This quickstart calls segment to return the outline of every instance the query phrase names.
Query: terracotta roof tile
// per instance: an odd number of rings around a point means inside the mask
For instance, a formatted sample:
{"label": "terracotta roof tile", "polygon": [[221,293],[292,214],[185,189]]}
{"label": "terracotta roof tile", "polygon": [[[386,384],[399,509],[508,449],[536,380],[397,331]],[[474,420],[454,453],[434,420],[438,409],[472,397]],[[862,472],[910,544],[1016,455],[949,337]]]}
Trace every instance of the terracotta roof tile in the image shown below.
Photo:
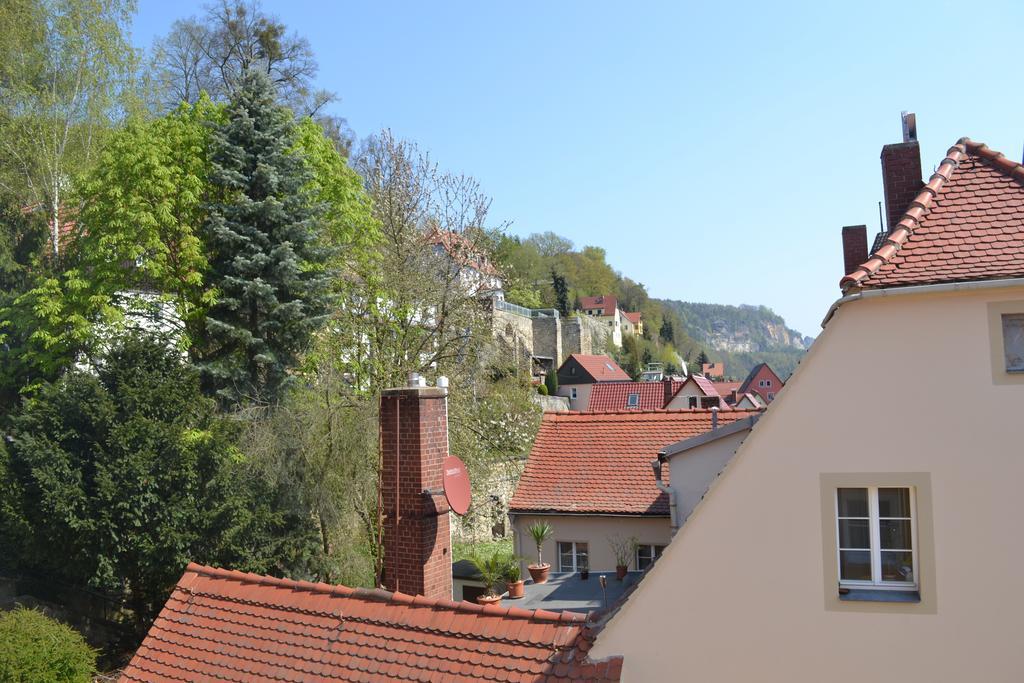
{"label": "terracotta roof tile", "polygon": [[544,681],[552,675],[557,662],[562,662],[567,680],[619,681],[621,657],[590,663],[585,654],[589,646],[587,616],[568,612],[554,613],[440,601],[394,593],[278,579],[190,564],[122,676],[123,681],[288,681],[333,680],[386,681],[390,680],[445,681],[488,680],[515,681]]}
{"label": "terracotta roof tile", "polygon": [[1024,276],[1024,167],[983,145],[964,138],[947,151],[947,156],[880,247],[852,273],[841,279],[842,291]]}
{"label": "terracotta roof tile", "polygon": [[601,295],[589,297],[580,297],[579,302],[579,308],[584,311],[594,309],[601,309],[603,316],[612,316],[618,306],[617,298],[613,296]]}
{"label": "terracotta roof tile", "polygon": [[612,359],[608,356],[602,355],[571,354],[570,357],[575,359],[583,368],[596,382],[631,380],[630,376]]}
{"label": "terracotta roof tile", "polygon": [[[650,464],[666,445],[710,431],[712,410],[659,410],[597,413],[564,412],[544,414],[539,431],[522,476],[510,503],[510,510],[521,512],[531,511],[608,513],[668,516],[668,498],[656,487]],[[756,411],[720,411],[719,425],[760,413]]]}
{"label": "terracotta roof tile", "polygon": [[638,325],[642,319],[642,312],[623,312],[623,316],[627,319],[634,325]]}
{"label": "terracotta roof tile", "polygon": [[[667,403],[665,392],[665,382],[644,382],[623,381],[619,382],[599,382],[592,387],[587,410],[593,412],[600,412],[630,410],[654,410],[664,408]],[[684,383],[684,381],[671,381],[669,400]],[[634,393],[637,397],[637,403],[634,407],[629,405],[629,399]]]}

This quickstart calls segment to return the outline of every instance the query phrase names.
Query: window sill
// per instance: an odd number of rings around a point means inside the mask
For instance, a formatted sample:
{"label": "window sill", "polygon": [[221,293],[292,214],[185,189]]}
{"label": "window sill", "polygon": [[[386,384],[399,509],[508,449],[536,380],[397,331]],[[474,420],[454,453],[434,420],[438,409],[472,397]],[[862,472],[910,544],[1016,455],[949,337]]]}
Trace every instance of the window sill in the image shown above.
{"label": "window sill", "polygon": [[883,590],[854,588],[850,588],[845,592],[840,592],[838,597],[842,601],[885,602],[896,603],[917,603],[921,602],[919,590]]}

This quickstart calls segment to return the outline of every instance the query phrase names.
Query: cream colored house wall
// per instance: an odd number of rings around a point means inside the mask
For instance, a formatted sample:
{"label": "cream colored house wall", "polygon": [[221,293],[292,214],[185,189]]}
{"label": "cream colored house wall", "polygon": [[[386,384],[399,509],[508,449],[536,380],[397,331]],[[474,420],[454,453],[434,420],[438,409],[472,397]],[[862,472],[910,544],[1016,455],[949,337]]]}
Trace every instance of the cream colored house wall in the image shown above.
{"label": "cream colored house wall", "polygon": [[[593,386],[592,382],[587,384],[559,385],[557,395],[569,398],[569,409],[572,410],[586,411],[588,409],[590,396]],[[577,391],[577,398],[572,400],[570,391],[574,387]]]}
{"label": "cream colored house wall", "polygon": [[750,431],[744,430],[701,445],[670,457],[669,462],[671,486],[676,490],[678,515],[680,524],[684,522],[734,454],[740,444]]}
{"label": "cream colored house wall", "polygon": [[[670,539],[670,526],[668,517],[639,518],[633,517],[566,515],[515,515],[513,519],[514,547],[516,554],[524,558],[524,575],[526,575],[525,565],[536,562],[536,547],[528,531],[528,527],[537,521],[548,521],[553,528],[554,534],[542,547],[543,560],[550,563],[554,572],[559,570],[557,551],[557,541],[588,542],[590,570],[596,572],[614,572],[616,563],[608,538],[616,536],[626,539],[635,536],[640,544],[667,545]],[[635,559],[630,562],[630,570],[636,570]]]}
{"label": "cream colored house wall", "polygon": [[666,409],[689,409],[689,404],[688,397],[694,396],[701,397],[705,395],[693,381],[683,386],[666,406]]}
{"label": "cream colored house wall", "polygon": [[[1024,561],[1019,505],[1024,469],[1024,383],[997,383],[992,367],[989,303],[1024,311],[1024,286],[1004,289],[866,298],[843,305],[815,342],[785,390],[764,415],[645,580],[599,636],[591,656],[625,655],[624,680],[763,681],[1019,681],[1024,679],[1024,593],[1019,591]],[[919,548],[924,552],[918,574],[926,600],[919,604],[839,603],[825,568],[830,554],[823,531],[835,522],[822,514],[822,479],[837,473],[909,473],[919,481],[930,481],[930,503],[918,512]]]}

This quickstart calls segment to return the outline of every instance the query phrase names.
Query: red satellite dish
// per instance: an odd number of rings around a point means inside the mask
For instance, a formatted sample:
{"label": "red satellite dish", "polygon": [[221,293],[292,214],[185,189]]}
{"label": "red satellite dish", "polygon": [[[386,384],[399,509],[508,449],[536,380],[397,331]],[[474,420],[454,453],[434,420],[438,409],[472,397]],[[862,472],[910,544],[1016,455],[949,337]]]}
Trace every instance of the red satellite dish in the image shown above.
{"label": "red satellite dish", "polygon": [[447,456],[443,464],[443,488],[448,504],[456,514],[463,515],[468,511],[471,501],[471,494],[469,478],[465,464],[457,456]]}

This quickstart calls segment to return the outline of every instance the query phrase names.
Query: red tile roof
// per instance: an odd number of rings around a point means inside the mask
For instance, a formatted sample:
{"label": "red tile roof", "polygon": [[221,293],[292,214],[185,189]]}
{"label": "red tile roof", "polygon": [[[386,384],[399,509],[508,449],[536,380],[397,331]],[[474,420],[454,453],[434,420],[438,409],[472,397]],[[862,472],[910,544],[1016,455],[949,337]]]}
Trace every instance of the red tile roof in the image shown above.
{"label": "red tile roof", "polygon": [[630,376],[610,357],[603,355],[595,355],[571,354],[570,357],[575,359],[583,368],[596,382],[631,380]]}
{"label": "red tile roof", "polygon": [[948,150],[946,157],[896,225],[885,238],[883,245],[852,273],[846,275],[839,283],[843,291],[1024,276],[1024,167],[983,145],[964,138]]}
{"label": "red tile roof", "polygon": [[[710,431],[712,410],[660,410],[599,413],[566,412],[545,414],[522,476],[510,503],[510,510],[517,512],[535,511],[585,513],[608,513],[665,516],[669,513],[667,496],[656,487],[650,464],[660,450],[669,444]],[[759,413],[755,411],[722,411],[718,423],[722,425]]]}
{"label": "red tile roof", "polygon": [[[603,382],[595,384],[591,390],[587,411],[600,412],[630,410],[654,410],[664,408],[667,403],[665,395],[665,382],[622,382]],[[672,380],[670,389],[669,398],[674,395],[685,382]],[[637,406],[629,406],[629,398],[630,394],[637,394],[638,402]]]}
{"label": "red tile roof", "polygon": [[397,680],[430,681],[498,680],[503,681],[619,681],[622,663],[621,656],[593,663],[585,657],[594,639],[585,615],[438,601],[396,593],[280,579],[190,564],[121,678],[125,681],[390,681]]}
{"label": "red tile roof", "polygon": [[594,309],[602,309],[601,315],[606,316],[612,316],[618,306],[616,297],[600,295],[591,297],[580,297],[580,309],[584,311]]}
{"label": "red tile roof", "polygon": [[627,319],[634,325],[638,325],[642,319],[642,312],[624,312],[623,316]]}
{"label": "red tile roof", "polygon": [[741,385],[741,382],[713,382],[713,386],[720,396],[724,397],[728,397],[734,392],[738,390]]}
{"label": "red tile roof", "polygon": [[695,374],[690,376],[690,378],[701,390],[706,396],[720,396],[713,382],[702,375]]}
{"label": "red tile roof", "polygon": [[444,230],[433,224],[425,237],[428,244],[441,246],[453,261],[459,264],[476,270],[484,274],[494,276],[501,276],[498,270],[492,263],[484,248],[478,247],[468,235],[448,230]]}
{"label": "red tile roof", "polygon": [[724,376],[725,372],[724,362],[715,362],[713,363],[706,363],[702,364],[702,373],[707,376]]}

